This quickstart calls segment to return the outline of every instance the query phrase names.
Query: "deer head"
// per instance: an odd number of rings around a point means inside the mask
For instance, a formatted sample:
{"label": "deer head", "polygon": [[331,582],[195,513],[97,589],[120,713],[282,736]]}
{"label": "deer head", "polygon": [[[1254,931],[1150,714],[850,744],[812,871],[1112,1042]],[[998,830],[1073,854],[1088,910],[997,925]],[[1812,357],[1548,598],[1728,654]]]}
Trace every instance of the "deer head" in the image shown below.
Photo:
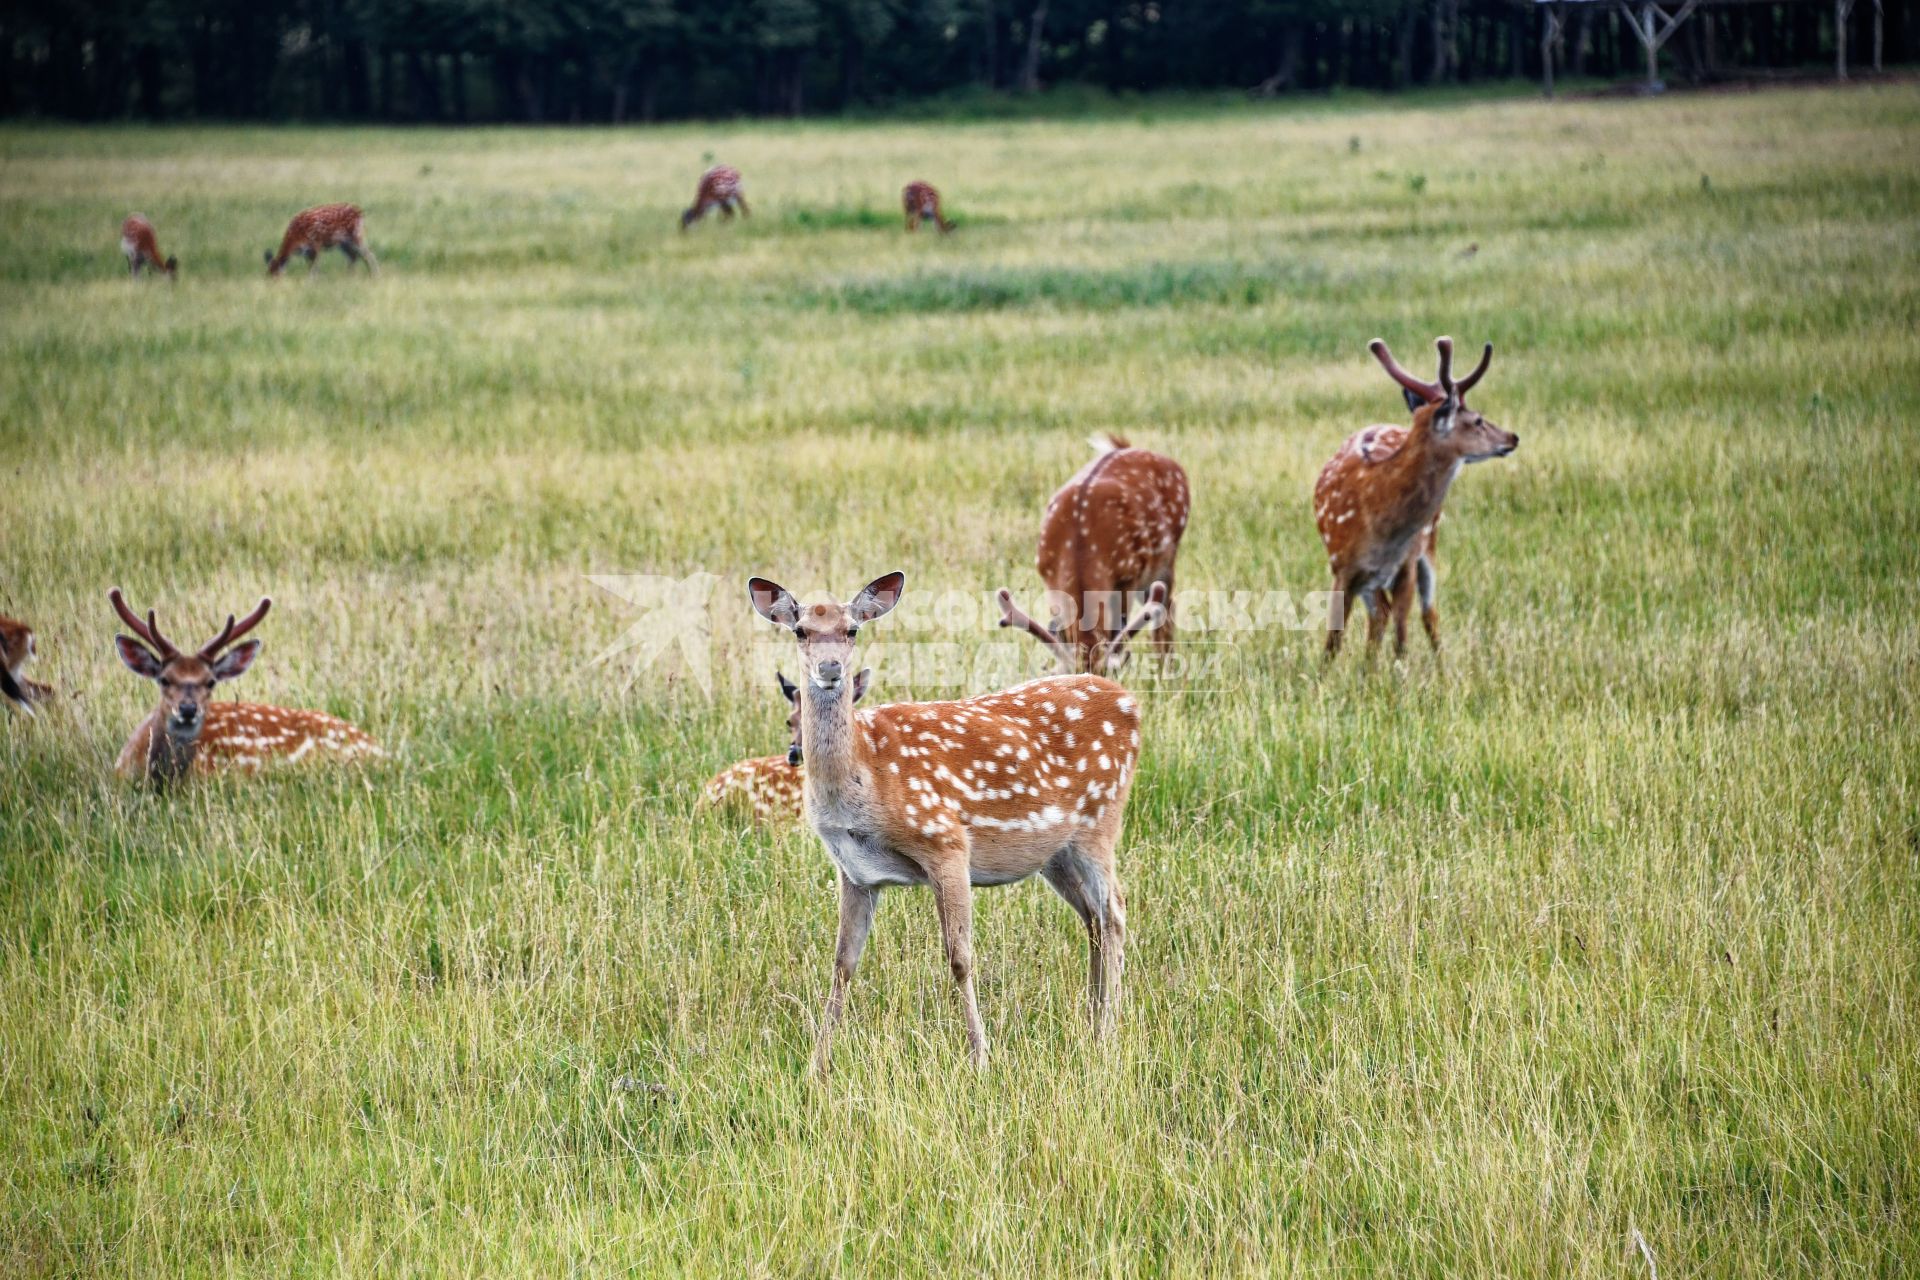
{"label": "deer head", "polygon": [[1493,354],[1492,344],[1486,344],[1480,361],[1471,373],[1457,382],[1452,377],[1453,343],[1447,336],[1435,340],[1440,359],[1437,380],[1429,383],[1412,376],[1397,363],[1384,341],[1376,338],[1369,345],[1370,351],[1402,389],[1409,408],[1413,411],[1413,433],[1425,433],[1438,460],[1472,463],[1506,455],[1517,449],[1518,437],[1465,405],[1465,396],[1485,375]]}
{"label": "deer head", "polygon": [[1128,645],[1140,632],[1159,625],[1166,616],[1167,589],[1163,582],[1156,582],[1148,590],[1146,600],[1120,630],[1109,639],[1100,638],[1090,628],[1083,634],[1091,639],[1085,647],[1063,636],[1059,627],[1043,625],[1019,608],[1009,589],[1001,588],[996,595],[1002,611],[999,627],[1021,629],[1033,636],[1056,657],[1058,671],[1063,674],[1082,670],[1115,674],[1124,668],[1131,655]]}
{"label": "deer head", "polygon": [[261,646],[258,640],[234,643],[259,624],[271,608],[271,599],[263,597],[254,610],[238,622],[231,614],[221,632],[192,654],[179,649],[159,630],[155,613],[150,610],[144,620],[133,612],[116,586],[108,597],[120,617],[137,638],[116,635],[115,642],[120,658],[131,671],[158,684],[163,699],[156,713],[166,734],[176,747],[191,747],[204,723],[205,709],[217,684],[241,676],[252,664]]}

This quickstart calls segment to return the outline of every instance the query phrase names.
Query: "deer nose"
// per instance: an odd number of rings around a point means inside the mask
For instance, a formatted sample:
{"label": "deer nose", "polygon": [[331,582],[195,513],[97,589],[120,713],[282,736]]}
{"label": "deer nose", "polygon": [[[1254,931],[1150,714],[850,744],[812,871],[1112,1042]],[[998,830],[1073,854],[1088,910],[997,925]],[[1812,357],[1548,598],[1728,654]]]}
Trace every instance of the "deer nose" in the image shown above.
{"label": "deer nose", "polygon": [[827,660],[820,663],[816,669],[816,678],[818,682],[829,685],[836,684],[842,679],[843,667],[841,662],[837,660]]}
{"label": "deer nose", "polygon": [[803,760],[802,748],[798,744],[794,744],[789,747],[787,758],[790,767],[799,767]]}

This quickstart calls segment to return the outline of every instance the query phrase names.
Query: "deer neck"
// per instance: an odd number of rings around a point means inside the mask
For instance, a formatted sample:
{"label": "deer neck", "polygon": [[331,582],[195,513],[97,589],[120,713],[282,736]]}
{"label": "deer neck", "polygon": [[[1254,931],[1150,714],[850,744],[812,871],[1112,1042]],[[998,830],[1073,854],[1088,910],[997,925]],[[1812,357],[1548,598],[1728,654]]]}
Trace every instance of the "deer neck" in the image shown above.
{"label": "deer neck", "polygon": [[205,722],[203,718],[192,731],[176,731],[162,707],[153,713],[146,725],[148,776],[157,783],[173,782],[183,777],[190,771],[197,752],[199,738]]}
{"label": "deer neck", "polygon": [[1386,461],[1385,491],[1398,495],[1395,525],[1424,526],[1440,510],[1452,480],[1463,465],[1459,458],[1445,456],[1439,448],[1440,440],[1431,433],[1429,418],[1416,418],[1405,445]]}
{"label": "deer neck", "polygon": [[864,775],[863,764],[857,753],[852,681],[844,682],[838,692],[830,696],[821,694],[808,679],[803,683],[801,695],[802,738],[804,745],[807,788],[821,794],[831,796],[857,790]]}

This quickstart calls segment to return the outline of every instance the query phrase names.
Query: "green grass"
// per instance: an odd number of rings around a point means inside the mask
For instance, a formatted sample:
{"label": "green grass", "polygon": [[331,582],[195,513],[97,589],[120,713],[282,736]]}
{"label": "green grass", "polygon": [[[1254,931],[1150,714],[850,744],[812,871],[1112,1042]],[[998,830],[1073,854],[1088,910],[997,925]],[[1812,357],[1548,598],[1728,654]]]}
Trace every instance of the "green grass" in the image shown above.
{"label": "green grass", "polygon": [[[0,1274],[1111,1274],[1646,1275],[1637,1232],[1666,1276],[1910,1274],[1920,1263],[1920,621],[1920,433],[1920,89],[1581,102],[1319,103],[1297,112],[1179,101],[1141,120],[679,127],[649,131],[0,130],[0,610],[35,622],[55,708],[0,724]],[[1326,584],[1307,494],[1319,465],[1353,429],[1404,414],[1363,344],[1378,333],[1418,368],[1438,332],[1499,349],[1476,404],[1522,437],[1520,452],[1460,477],[1441,544],[1446,658],[1321,667],[1312,630],[1247,633],[1206,687],[1149,690],[1144,759],[1121,852],[1134,938],[1121,1035],[1095,1048],[1078,1018],[1083,946],[1067,910],[1037,883],[978,895],[980,990],[996,1057],[970,1073],[926,893],[888,895],[828,1083],[804,1073],[834,931],[830,864],[808,833],[755,834],[696,808],[697,785],[729,760],[783,746],[770,638],[744,607],[747,573],[841,595],[897,566],[914,597],[1039,588],[1030,563],[1041,506],[1105,429],[1179,457],[1197,498],[1180,565],[1184,590],[1312,593]],[[112,584],[191,634],[271,591],[263,657],[235,694],[348,715],[397,751],[385,769],[213,783],[161,797],[114,783],[109,766],[152,694],[111,657]],[[711,699],[671,662],[640,674],[590,662],[633,617],[589,573],[716,573]],[[338,198],[361,202],[384,275],[265,281],[258,260],[295,209]],[[753,218],[674,231],[708,154],[744,170]],[[130,287],[114,245],[128,209],[153,216],[181,283]],[[976,625],[921,632],[876,626],[877,698],[900,698],[906,645],[1005,643]],[[937,181],[963,219],[956,236],[902,235],[892,212],[910,177]]]}

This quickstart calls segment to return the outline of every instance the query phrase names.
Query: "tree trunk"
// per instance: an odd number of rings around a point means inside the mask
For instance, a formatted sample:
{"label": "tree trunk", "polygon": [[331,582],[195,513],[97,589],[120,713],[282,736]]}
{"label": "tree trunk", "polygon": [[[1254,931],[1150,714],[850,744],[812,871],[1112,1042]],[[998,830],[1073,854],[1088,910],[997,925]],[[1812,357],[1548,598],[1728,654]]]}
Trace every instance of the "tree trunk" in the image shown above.
{"label": "tree trunk", "polygon": [[1395,36],[1395,51],[1392,75],[1393,88],[1404,91],[1411,83],[1414,58],[1414,45],[1417,28],[1416,13],[1410,6],[1402,10],[1397,20]]}
{"label": "tree trunk", "polygon": [[1020,81],[1020,92],[1027,94],[1037,93],[1040,87],[1039,68],[1042,47],[1043,31],[1048,9],[1048,0],[1038,0],[1029,18],[1026,47]]}
{"label": "tree trunk", "polygon": [[1255,96],[1272,97],[1282,90],[1292,86],[1298,73],[1298,67],[1302,50],[1303,36],[1302,30],[1298,25],[1290,24],[1283,30],[1277,66],[1274,72],[1258,84],[1253,91]]}

